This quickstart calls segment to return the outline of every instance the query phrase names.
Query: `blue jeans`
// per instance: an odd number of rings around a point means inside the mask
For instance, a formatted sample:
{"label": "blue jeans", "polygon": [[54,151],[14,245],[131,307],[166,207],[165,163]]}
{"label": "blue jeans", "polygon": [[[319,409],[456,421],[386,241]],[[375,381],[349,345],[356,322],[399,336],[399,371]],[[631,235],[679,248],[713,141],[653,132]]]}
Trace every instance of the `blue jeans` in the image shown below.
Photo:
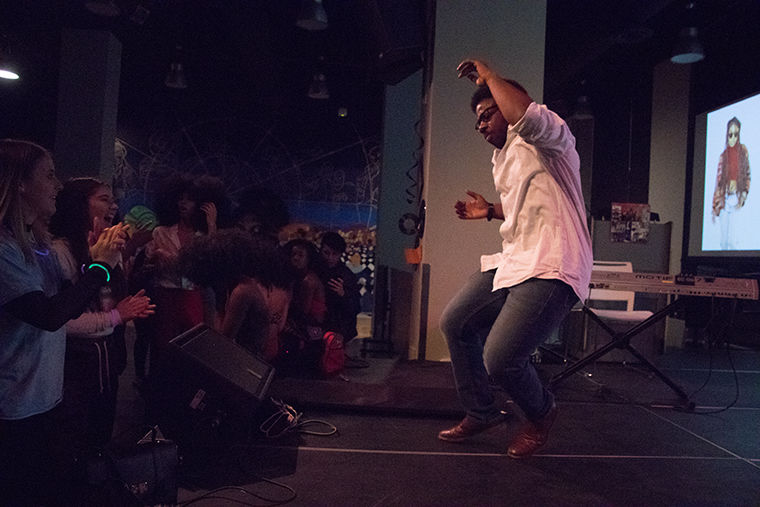
{"label": "blue jeans", "polygon": [[447,341],[458,395],[468,415],[484,421],[497,416],[500,411],[490,387],[489,377],[502,386],[529,419],[535,421],[544,416],[553,404],[553,395],[543,386],[529,358],[536,348],[547,339],[577,301],[577,297],[570,286],[559,280],[534,278],[507,289],[491,291],[495,270],[475,273],[448,304],[441,318],[441,327]]}

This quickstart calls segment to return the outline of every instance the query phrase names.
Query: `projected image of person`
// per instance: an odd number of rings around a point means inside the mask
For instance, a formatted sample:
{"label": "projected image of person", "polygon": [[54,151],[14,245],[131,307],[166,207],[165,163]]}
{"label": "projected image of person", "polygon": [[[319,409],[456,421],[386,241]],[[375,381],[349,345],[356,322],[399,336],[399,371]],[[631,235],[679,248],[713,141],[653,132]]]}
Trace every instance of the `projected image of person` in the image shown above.
{"label": "projected image of person", "polygon": [[712,212],[713,222],[718,218],[720,222],[720,250],[731,250],[737,248],[734,228],[732,224],[732,216],[744,206],[748,195],[750,184],[750,171],[748,151],[745,145],[740,142],[741,122],[735,116],[727,122],[726,146],[719,159],[717,173],[716,184],[712,204]]}

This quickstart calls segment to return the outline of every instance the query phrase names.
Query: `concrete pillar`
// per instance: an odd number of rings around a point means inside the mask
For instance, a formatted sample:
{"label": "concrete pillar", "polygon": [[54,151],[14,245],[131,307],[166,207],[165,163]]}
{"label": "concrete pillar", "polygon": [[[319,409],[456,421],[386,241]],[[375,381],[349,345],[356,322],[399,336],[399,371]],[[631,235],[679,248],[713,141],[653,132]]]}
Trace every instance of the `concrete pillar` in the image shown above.
{"label": "concrete pillar", "polygon": [[[425,166],[425,197],[427,204],[427,219],[425,236],[422,241],[422,262],[429,265],[429,284],[422,286],[426,278],[422,269],[415,273],[416,300],[412,308],[412,315],[426,314],[425,322],[413,319],[410,335],[410,357],[415,357],[419,344],[415,343],[421,328],[427,330],[420,338],[425,340],[426,359],[443,360],[448,359],[448,350],[439,327],[440,316],[446,304],[471,273],[479,269],[480,254],[500,251],[499,222],[465,222],[457,219],[453,209],[455,201],[466,197],[465,190],[474,190],[492,200],[496,199],[490,164],[492,149],[474,130],[474,118],[469,105],[474,86],[468,79],[458,80],[455,68],[460,61],[469,57],[478,57],[489,62],[496,71],[523,84],[536,101],[542,102],[543,89],[546,7],[546,0],[486,0],[475,2],[464,0],[444,0],[436,4],[435,50],[427,123]],[[425,295],[426,311],[420,299]]]}
{"label": "concrete pillar", "polygon": [[[652,107],[649,184],[649,203],[652,210],[659,213],[661,222],[672,222],[669,273],[676,274],[681,272],[687,151],[688,142],[689,102],[691,69],[690,65],[678,65],[666,60],[655,66],[653,73]],[[668,318],[666,323],[665,340],[665,348],[681,347],[683,339],[684,321]]]}
{"label": "concrete pillar", "polygon": [[58,96],[57,123],[54,154],[58,175],[61,181],[77,176],[94,176],[108,182],[112,180],[114,165],[114,143],[116,136],[121,58],[121,44],[110,32],[89,30],[65,30],[62,35]]}

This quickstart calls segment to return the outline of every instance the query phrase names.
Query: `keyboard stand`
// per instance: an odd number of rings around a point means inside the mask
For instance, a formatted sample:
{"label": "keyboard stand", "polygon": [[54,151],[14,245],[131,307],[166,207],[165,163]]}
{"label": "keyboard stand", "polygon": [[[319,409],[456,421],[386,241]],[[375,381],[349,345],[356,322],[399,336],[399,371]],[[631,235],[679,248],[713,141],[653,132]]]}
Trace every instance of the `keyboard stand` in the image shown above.
{"label": "keyboard stand", "polygon": [[562,381],[600,358],[615,348],[626,349],[656,376],[671,388],[678,396],[682,404],[681,407],[689,411],[693,411],[695,404],[690,400],[689,395],[630,344],[631,339],[643,331],[672,313],[681,303],[684,299],[676,298],[676,299],[643,321],[624,332],[616,332],[588,307],[584,304],[581,310],[591,319],[595,322],[611,336],[612,340],[589,355],[568,366],[550,379],[549,385],[552,389]]}

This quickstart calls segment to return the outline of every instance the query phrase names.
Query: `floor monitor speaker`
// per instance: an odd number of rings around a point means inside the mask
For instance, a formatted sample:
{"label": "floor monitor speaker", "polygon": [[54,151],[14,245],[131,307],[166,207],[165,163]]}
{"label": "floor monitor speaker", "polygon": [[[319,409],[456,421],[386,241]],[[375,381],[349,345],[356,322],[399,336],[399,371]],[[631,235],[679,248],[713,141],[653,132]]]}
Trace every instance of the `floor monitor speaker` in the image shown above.
{"label": "floor monitor speaker", "polygon": [[174,338],[170,342],[170,347],[180,361],[180,367],[184,372],[183,379],[184,387],[194,394],[190,404],[192,408],[198,408],[212,399],[216,405],[222,404],[231,410],[252,412],[265,397],[275,372],[274,368],[231,340],[203,324],[199,324]]}

